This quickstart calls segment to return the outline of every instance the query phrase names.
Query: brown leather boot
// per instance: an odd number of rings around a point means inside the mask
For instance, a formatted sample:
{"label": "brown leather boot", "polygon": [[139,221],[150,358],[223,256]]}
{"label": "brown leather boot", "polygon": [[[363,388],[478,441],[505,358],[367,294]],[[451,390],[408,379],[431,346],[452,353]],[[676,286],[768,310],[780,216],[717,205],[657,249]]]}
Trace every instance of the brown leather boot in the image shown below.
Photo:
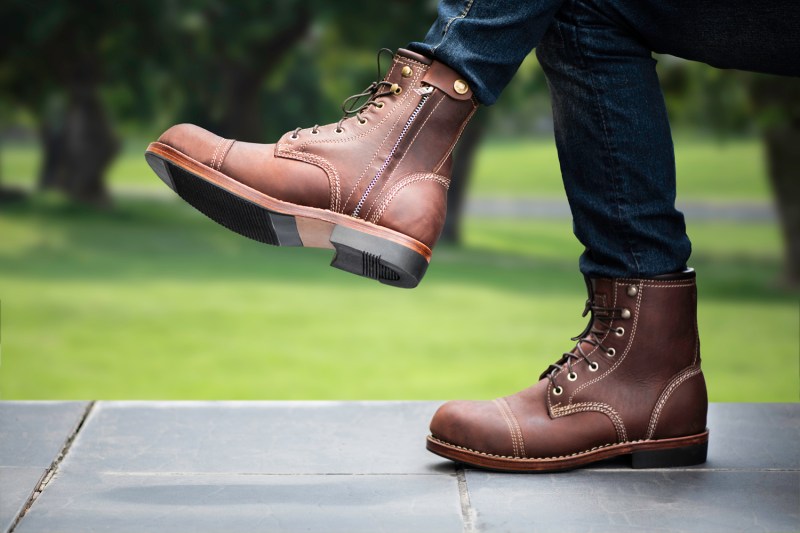
{"label": "brown leather boot", "polygon": [[161,179],[184,199],[213,220],[242,235],[271,245],[334,248],[332,266],[391,285],[410,288],[416,286],[424,275],[444,222],[453,148],[477,105],[470,87],[457,73],[443,64],[407,50],[399,49],[385,78],[344,102],[351,105],[338,123],[287,132],[275,145],[254,144],[225,139],[194,125],[183,124],[172,127],[147,148],[146,160]]}
{"label": "brown leather boot", "polygon": [[574,468],[614,456],[631,455],[633,468],[681,466],[705,462],[709,432],[706,428],[707,390],[701,369],[696,317],[696,290],[694,270],[653,279],[592,279],[585,311],[592,315],[575,348],[542,374],[538,383],[516,394],[491,401],[453,401],[442,405],[433,418],[426,448],[440,456],[475,466],[508,471],[550,471]]}

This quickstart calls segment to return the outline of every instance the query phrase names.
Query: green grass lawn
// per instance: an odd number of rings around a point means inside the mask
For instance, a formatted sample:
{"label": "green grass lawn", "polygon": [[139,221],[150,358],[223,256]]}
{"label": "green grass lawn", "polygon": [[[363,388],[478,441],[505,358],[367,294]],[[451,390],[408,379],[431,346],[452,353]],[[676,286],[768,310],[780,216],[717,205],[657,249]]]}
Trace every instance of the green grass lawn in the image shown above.
{"label": "green grass lawn", "polygon": [[[2,347],[0,398],[9,399],[114,398],[161,399],[402,399],[487,398],[510,393],[533,383],[544,368],[572,345],[568,338],[582,330],[583,282],[575,267],[580,248],[570,234],[570,221],[468,220],[465,248],[438,248],[426,279],[413,291],[391,288],[329,268],[329,251],[272,248],[233,235],[177,201],[122,200],[112,212],[87,212],[47,199],[34,201],[0,208],[0,284]],[[775,226],[705,223],[690,228],[697,252],[692,263],[699,271],[700,317],[704,364],[713,401],[798,401],[798,298],[777,286],[780,242]]]}
{"label": "green grass lawn", "polygon": [[[675,140],[679,198],[711,201],[732,200],[767,200],[770,193],[768,187],[760,142],[756,139],[718,141],[713,139],[678,135]],[[478,153],[471,193],[480,196],[533,196],[564,197],[557,156],[553,141],[544,139],[511,142],[489,141]],[[148,168],[142,156],[147,143],[143,141],[133,141],[126,144],[120,157],[115,160],[110,173],[110,181],[113,186],[162,187],[161,183]],[[38,151],[32,146],[15,146],[0,151],[0,170],[3,181],[9,184],[32,184],[38,168]]]}

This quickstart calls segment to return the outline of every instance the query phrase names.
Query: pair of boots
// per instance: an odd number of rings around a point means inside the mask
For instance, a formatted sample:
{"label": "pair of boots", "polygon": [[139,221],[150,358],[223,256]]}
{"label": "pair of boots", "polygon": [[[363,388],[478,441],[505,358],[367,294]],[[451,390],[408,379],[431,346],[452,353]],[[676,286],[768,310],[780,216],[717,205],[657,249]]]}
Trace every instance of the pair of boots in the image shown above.
{"label": "pair of boots", "polygon": [[[444,223],[453,149],[478,104],[468,83],[446,65],[410,51],[400,49],[384,79],[369,86],[335,124],[292,130],[271,146],[227,140],[189,123],[172,127],[147,148],[146,159],[155,172],[178,195],[213,220],[238,233],[267,244],[335,249],[332,266],[397,287],[415,287],[423,276]],[[707,396],[700,360],[696,320],[696,290],[693,270],[653,279],[591,279],[584,315],[591,314],[589,323],[574,348],[544,372],[535,385],[515,395],[486,402],[448,402],[435,413],[427,443],[429,451],[459,462],[497,470],[532,471],[569,469],[614,456],[631,455],[633,467],[662,467],[704,463],[709,433],[706,429]]]}

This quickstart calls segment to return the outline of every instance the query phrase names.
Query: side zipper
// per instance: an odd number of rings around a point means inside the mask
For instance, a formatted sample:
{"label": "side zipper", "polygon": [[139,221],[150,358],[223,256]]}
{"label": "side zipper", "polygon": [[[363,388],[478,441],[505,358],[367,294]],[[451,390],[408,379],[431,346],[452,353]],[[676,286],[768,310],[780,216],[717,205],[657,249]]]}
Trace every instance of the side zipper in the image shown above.
{"label": "side zipper", "polygon": [[368,196],[388,166],[402,141],[432,92],[433,87],[427,87],[418,104],[408,119],[395,143],[383,164],[380,167],[362,196],[352,214],[352,216],[357,217]]}

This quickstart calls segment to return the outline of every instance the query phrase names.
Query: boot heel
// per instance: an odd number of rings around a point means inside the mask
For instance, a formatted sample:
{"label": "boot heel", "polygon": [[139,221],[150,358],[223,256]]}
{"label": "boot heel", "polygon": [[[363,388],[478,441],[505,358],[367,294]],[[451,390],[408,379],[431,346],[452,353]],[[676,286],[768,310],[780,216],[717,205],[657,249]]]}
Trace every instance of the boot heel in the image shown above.
{"label": "boot heel", "polygon": [[659,450],[654,450],[635,452],[631,453],[631,465],[633,469],[656,468],[663,468],[698,465],[706,462],[707,456],[708,441],[702,443],[684,447]]}
{"label": "boot heel", "polygon": [[331,233],[330,240],[336,251],[331,266],[345,271],[376,280],[382,283],[403,288],[412,288],[417,286],[424,275],[428,266],[428,261],[421,255],[407,247],[379,237],[337,225]]}

